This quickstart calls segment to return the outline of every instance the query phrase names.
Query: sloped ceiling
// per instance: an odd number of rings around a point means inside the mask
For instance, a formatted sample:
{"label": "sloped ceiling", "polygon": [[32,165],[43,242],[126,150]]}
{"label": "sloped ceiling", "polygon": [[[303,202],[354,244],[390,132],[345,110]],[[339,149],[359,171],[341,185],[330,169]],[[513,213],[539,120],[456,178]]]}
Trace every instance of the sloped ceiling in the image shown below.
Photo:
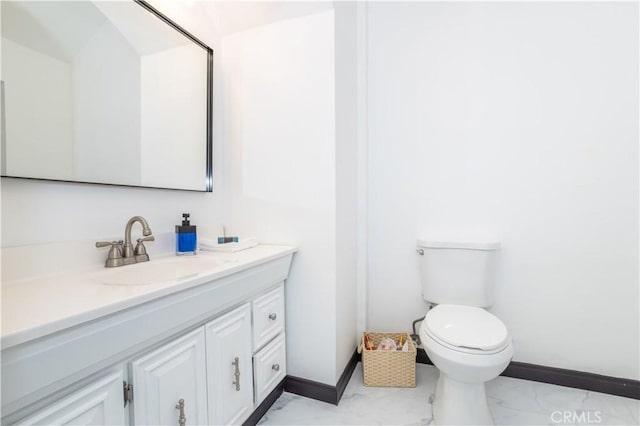
{"label": "sloped ceiling", "polygon": [[2,36],[39,52],[67,62],[71,61],[75,54],[95,32],[96,28],[100,28],[107,20],[90,2],[2,1]]}
{"label": "sloped ceiling", "polygon": [[3,1],[1,5],[2,9],[2,36],[41,53],[68,62],[72,62],[77,53],[96,32],[106,25],[113,25],[141,56],[191,43],[188,39],[173,29],[149,12],[133,2],[125,1]]}

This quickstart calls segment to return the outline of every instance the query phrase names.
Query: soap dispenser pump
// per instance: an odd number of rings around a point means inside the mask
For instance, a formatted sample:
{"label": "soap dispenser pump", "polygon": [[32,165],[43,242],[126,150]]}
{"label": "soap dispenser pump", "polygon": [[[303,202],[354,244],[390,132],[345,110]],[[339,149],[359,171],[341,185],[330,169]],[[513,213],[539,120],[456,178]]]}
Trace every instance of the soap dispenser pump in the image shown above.
{"label": "soap dispenser pump", "polygon": [[189,213],[183,213],[182,225],[176,225],[175,229],[176,237],[176,255],[195,255],[197,248],[197,241],[196,226],[190,224]]}

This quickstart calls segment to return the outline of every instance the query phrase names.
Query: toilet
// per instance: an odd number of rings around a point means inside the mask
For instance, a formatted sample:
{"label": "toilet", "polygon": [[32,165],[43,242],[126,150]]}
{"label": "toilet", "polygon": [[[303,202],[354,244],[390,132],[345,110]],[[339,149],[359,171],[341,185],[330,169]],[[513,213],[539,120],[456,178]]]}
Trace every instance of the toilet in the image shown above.
{"label": "toilet", "polygon": [[417,249],[420,259],[420,275],[424,300],[435,306],[425,315],[419,334],[423,346],[427,354],[440,373],[433,402],[433,417],[436,425],[493,425],[493,419],[488,407],[484,383],[497,377],[509,364],[514,352],[507,328],[497,317],[483,309],[492,305],[496,255],[500,244],[496,242],[451,242],[418,240]]}

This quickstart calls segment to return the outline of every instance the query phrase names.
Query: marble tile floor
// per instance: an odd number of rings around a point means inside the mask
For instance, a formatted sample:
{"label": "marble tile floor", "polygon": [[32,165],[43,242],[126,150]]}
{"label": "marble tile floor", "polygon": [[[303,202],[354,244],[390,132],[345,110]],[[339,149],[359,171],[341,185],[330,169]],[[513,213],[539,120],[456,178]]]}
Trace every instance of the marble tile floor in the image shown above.
{"label": "marble tile floor", "polygon": [[[262,425],[433,425],[429,396],[434,393],[438,372],[433,366],[418,364],[416,371],[417,388],[381,388],[365,387],[362,383],[362,364],[359,363],[345,391],[341,403],[337,406],[284,392],[258,424]],[[504,377],[499,377],[486,385],[490,409],[497,425],[640,425],[640,401],[611,395]]]}

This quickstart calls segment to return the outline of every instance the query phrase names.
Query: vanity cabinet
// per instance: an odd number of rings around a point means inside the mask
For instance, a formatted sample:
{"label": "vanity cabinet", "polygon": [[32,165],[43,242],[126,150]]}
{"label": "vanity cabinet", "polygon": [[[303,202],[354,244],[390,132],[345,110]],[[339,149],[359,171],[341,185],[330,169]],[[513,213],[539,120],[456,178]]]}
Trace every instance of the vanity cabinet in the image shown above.
{"label": "vanity cabinet", "polygon": [[[212,256],[213,272],[186,282],[178,281],[174,287],[161,286],[149,290],[136,288],[131,298],[119,288],[100,287],[104,285],[84,280],[77,286],[90,292],[103,292],[110,304],[95,313],[90,312],[85,321],[66,320],[66,326],[37,334],[33,331],[2,338],[2,424],[180,425],[182,419],[186,425],[239,424],[247,420],[262,401],[286,377],[284,305],[284,285],[295,249],[285,247],[263,246],[238,254],[229,265]],[[105,314],[104,309],[112,309],[115,297],[123,297],[118,309]],[[42,327],[53,327],[61,323],[53,322]]]}
{"label": "vanity cabinet", "polygon": [[241,424],[286,375],[286,352],[284,332],[284,283],[272,290],[218,317],[192,332],[165,345],[131,362],[132,382],[135,393],[133,401],[133,425],[179,425],[181,408],[188,424],[205,424],[224,425]]}
{"label": "vanity cabinet", "polygon": [[[181,415],[186,425],[221,425],[242,424],[286,375],[286,353],[284,329],[284,283],[280,283],[277,287],[223,314],[187,333],[120,366],[121,371],[111,374],[48,406],[18,423],[21,424],[148,425],[180,425]],[[127,421],[128,404],[131,404],[131,420]],[[127,397],[128,386],[131,391]]]}
{"label": "vanity cabinet", "polygon": [[252,355],[251,338],[252,334],[251,321],[251,307],[248,303],[214,320],[206,325],[207,371],[209,398],[209,420],[211,424],[240,424],[247,419],[253,410]]}
{"label": "vanity cabinet", "polygon": [[123,409],[123,373],[119,371],[107,375],[85,386],[34,414],[20,421],[20,425],[125,425],[125,413]]}
{"label": "vanity cabinet", "polygon": [[184,415],[190,424],[207,425],[207,406],[206,359],[205,332],[200,328],[163,346],[131,362],[131,373],[134,396],[132,404],[133,418],[132,425],[179,425],[180,414]]}

